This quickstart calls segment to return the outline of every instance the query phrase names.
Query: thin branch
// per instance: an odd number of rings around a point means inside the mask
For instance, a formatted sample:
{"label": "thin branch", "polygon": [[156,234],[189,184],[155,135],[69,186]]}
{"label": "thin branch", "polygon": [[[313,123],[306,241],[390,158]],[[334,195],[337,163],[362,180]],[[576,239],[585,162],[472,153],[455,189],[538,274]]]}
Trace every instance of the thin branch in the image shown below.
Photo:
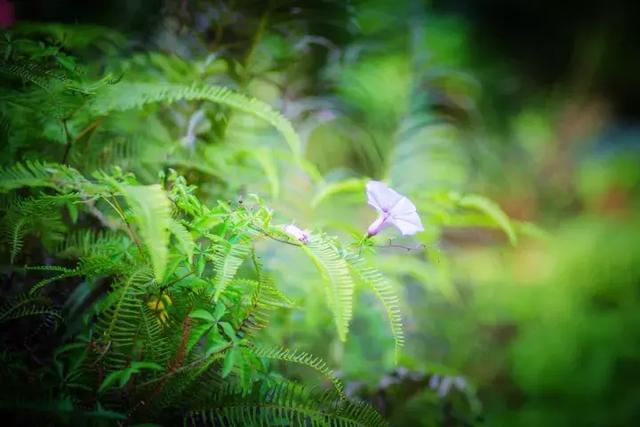
{"label": "thin branch", "polygon": [[88,133],[96,128],[103,122],[104,118],[100,117],[91,123],[86,127],[73,139],[72,143],[74,143],[74,144],[83,138]]}
{"label": "thin branch", "polygon": [[122,220],[126,227],[127,232],[129,236],[134,242],[138,248],[142,257],[145,258],[145,253],[143,249],[142,244],[129,223],[124,216],[124,212],[121,207],[116,198],[114,194],[112,196],[113,203],[111,203],[107,197],[103,197],[103,201],[104,200],[115,210]]}
{"label": "thin branch", "polygon": [[272,235],[265,230],[259,227],[254,224],[250,224],[251,227],[255,230],[261,233],[265,236],[273,240],[290,245],[298,247],[299,247],[303,246],[300,244],[285,240],[276,237]]}
{"label": "thin branch", "polygon": [[160,381],[164,381],[169,378],[185,370],[188,370],[193,367],[197,366],[202,363],[207,361],[217,355],[224,352],[234,345],[233,341],[229,343],[213,353],[206,357],[202,357],[180,367],[172,371],[167,372],[161,376],[157,378],[152,379],[143,383],[139,384],[138,387],[142,387],[154,384]]}
{"label": "thin branch", "polygon": [[426,245],[422,244],[419,245],[415,247],[412,247],[399,244],[392,244],[392,240],[388,238],[388,241],[386,245],[373,245],[373,247],[385,249],[383,248],[396,248],[403,249],[409,252],[410,251],[417,251],[422,250],[426,248]]}
{"label": "thin branch", "polygon": [[67,126],[67,119],[63,119],[62,121],[63,129],[64,130],[66,143],[65,144],[65,149],[61,163],[63,164],[67,164],[67,160],[70,150],[72,143],[71,137]]}
{"label": "thin branch", "polygon": [[164,285],[160,288],[160,291],[163,292],[170,287],[181,281],[186,278],[196,273],[193,269],[190,272],[178,278],[177,278],[170,282]]}

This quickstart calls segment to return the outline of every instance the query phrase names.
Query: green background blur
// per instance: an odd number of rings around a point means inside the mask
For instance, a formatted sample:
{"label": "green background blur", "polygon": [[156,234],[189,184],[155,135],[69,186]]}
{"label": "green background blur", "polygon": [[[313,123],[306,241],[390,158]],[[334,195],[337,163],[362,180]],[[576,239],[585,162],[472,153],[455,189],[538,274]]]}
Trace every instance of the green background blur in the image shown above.
{"label": "green background blur", "polygon": [[[218,173],[234,176],[233,185],[205,187],[205,191],[231,199],[248,192],[270,194],[270,205],[298,223],[345,234],[359,233],[372,217],[360,191],[360,178],[385,179],[417,202],[426,230],[416,241],[427,246],[427,251],[380,250],[380,266],[401,290],[408,340],[398,366],[393,365],[392,340],[382,310],[369,295],[360,294],[348,343],[337,343],[329,312],[307,290],[294,284],[303,282],[312,268],[285,250],[272,250],[266,261],[305,308],[299,313],[281,318],[270,332],[279,339],[324,357],[340,369],[349,393],[371,400],[396,425],[609,426],[638,425],[640,418],[640,73],[637,2],[435,1],[274,2],[138,1],[85,2],[61,1],[15,1],[16,20],[104,25],[121,32],[125,39],[107,48],[78,47],[73,54],[100,70],[114,57],[133,58],[121,70],[125,76],[160,76],[167,81],[185,82],[200,77],[190,64],[219,55],[240,58],[251,73],[228,66],[216,80],[270,103],[292,121],[305,142],[305,156],[328,181],[345,184],[336,194],[310,195],[309,183],[278,161],[279,176],[233,165],[234,159],[210,159]],[[485,217],[452,214],[446,207],[455,193],[479,193],[498,204],[511,219],[512,238]],[[153,50],[169,54],[172,60],[135,58]],[[256,136],[241,126],[230,136],[240,142]],[[202,122],[195,135],[203,140],[217,123]]]}

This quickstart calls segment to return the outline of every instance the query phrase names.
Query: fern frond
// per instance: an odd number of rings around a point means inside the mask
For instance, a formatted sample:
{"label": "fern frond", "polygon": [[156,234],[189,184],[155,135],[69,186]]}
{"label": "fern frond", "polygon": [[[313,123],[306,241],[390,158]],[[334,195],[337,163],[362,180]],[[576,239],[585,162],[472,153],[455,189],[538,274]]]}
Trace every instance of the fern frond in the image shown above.
{"label": "fern frond", "polygon": [[301,247],[305,253],[309,256],[322,276],[327,297],[327,304],[334,314],[334,319],[340,340],[345,341],[349,329],[349,325],[352,315],[352,311],[354,284],[347,264],[334,245],[324,237],[316,236],[312,236],[307,245],[302,245]]}
{"label": "fern frond", "polygon": [[207,256],[212,262],[217,275],[213,278],[214,290],[213,300],[217,301],[226,288],[230,281],[234,278],[239,267],[250,254],[250,246],[244,243],[237,243],[233,244],[228,242],[221,242],[214,245],[212,253],[208,253]]}
{"label": "fern frond", "polygon": [[67,228],[62,219],[61,213],[59,208],[61,204],[74,200],[75,195],[68,195],[42,195],[27,198],[15,197],[6,205],[7,212],[3,219],[2,228],[2,241],[9,244],[11,262],[13,263],[16,257],[21,250],[25,234],[38,235],[47,248],[62,240]]}
{"label": "fern frond", "polygon": [[226,105],[236,110],[253,115],[268,122],[280,132],[296,157],[301,158],[301,146],[300,141],[290,122],[270,106],[263,102],[232,91],[224,87],[196,85],[191,86],[163,83],[141,83],[122,83],[111,86],[94,99],[90,106],[92,112],[96,115],[104,115],[112,111],[123,111],[137,109],[152,103],[164,103],[168,104],[183,100],[205,100],[220,104]]}
{"label": "fern frond", "polygon": [[169,223],[169,230],[176,239],[178,245],[182,251],[187,257],[189,263],[193,263],[193,253],[195,245],[194,239],[187,229],[180,223],[175,220],[171,220]]}
{"label": "fern frond", "polygon": [[491,200],[480,195],[472,194],[461,196],[455,193],[451,193],[450,197],[461,207],[463,208],[476,210],[483,213],[497,225],[506,235],[512,245],[517,245],[517,236],[511,220],[498,204]]}
{"label": "fern frond", "polygon": [[127,185],[121,186],[122,193],[133,212],[132,216],[137,224],[142,241],[148,251],[156,280],[160,283],[164,276],[168,257],[169,229],[171,221],[171,215],[170,202],[166,194],[159,184],[146,186],[137,186]]}
{"label": "fern frond", "polygon": [[29,82],[34,84],[45,90],[49,90],[51,86],[51,80],[57,80],[62,83],[66,80],[63,74],[57,73],[52,69],[44,66],[40,62],[27,60],[14,60],[10,62],[0,59],[0,73],[9,76],[18,78],[24,82]]}
{"label": "fern frond", "polygon": [[77,276],[83,273],[77,269],[68,269],[63,267],[60,269],[52,270],[54,269],[38,268],[39,267],[49,267],[47,266],[37,266],[35,268],[30,266],[29,270],[37,270],[35,269],[54,271],[60,271],[60,273],[54,276],[47,278],[41,280],[34,285],[29,291],[29,295],[37,295],[43,287],[53,282],[64,278]]}
{"label": "fern frond", "polygon": [[109,231],[98,231],[87,229],[74,232],[66,236],[64,240],[56,247],[54,251],[58,257],[67,258],[76,258],[99,254],[104,255],[113,255],[125,249],[129,241],[123,235]]}
{"label": "fern frond", "polygon": [[262,329],[266,327],[273,312],[278,308],[290,308],[294,305],[290,300],[275,287],[270,280],[255,281],[243,279],[236,279],[231,283],[244,285],[255,286],[255,290],[252,295],[251,302],[237,330],[237,334],[241,337],[244,338],[254,332]]}
{"label": "fern frond", "polygon": [[311,203],[314,208],[318,206],[327,200],[338,194],[347,193],[363,193],[366,183],[364,179],[352,178],[347,179],[332,183],[328,183],[321,188],[314,197]]}
{"label": "fern frond", "polygon": [[51,182],[50,178],[52,172],[58,165],[40,161],[27,161],[23,163],[17,163],[12,166],[0,169],[0,191],[6,192],[21,187],[54,187],[55,183]]}
{"label": "fern frond", "polygon": [[134,272],[125,279],[113,285],[113,289],[110,298],[109,304],[105,307],[103,312],[99,315],[97,325],[99,333],[99,338],[103,345],[108,351],[105,357],[106,364],[113,370],[122,369],[127,365],[135,343],[135,338],[142,326],[140,318],[141,314],[140,307],[144,303],[143,298],[146,292],[146,287],[153,279],[146,268]]}
{"label": "fern frond", "polygon": [[53,316],[58,320],[63,320],[58,310],[52,308],[50,301],[40,296],[36,296],[28,294],[20,294],[5,301],[5,302],[0,308],[0,323],[6,322],[10,320],[16,319],[29,316],[33,316],[48,315]]}
{"label": "fern frond", "polygon": [[292,350],[281,348],[274,348],[256,347],[252,349],[256,357],[279,360],[303,365],[313,369],[320,373],[330,381],[341,398],[347,399],[344,393],[344,388],[341,382],[323,359],[317,357],[305,352]]}
{"label": "fern frond", "polygon": [[164,367],[171,356],[171,351],[169,345],[169,341],[166,339],[161,321],[154,314],[150,308],[143,304],[139,306],[140,312],[141,332],[141,336],[143,343],[143,347],[146,351],[145,358],[154,361]]}
{"label": "fern frond", "polygon": [[0,169],[0,192],[6,192],[23,187],[46,187],[55,189],[61,192],[68,189],[64,187],[81,188],[89,182],[75,169],[61,164],[41,161],[27,161],[19,163]]}
{"label": "fern frond", "polygon": [[405,341],[403,328],[403,324],[399,300],[392,286],[383,274],[378,270],[368,265],[364,259],[356,254],[349,254],[345,258],[356,281],[363,283],[372,289],[377,297],[383,305],[389,320],[395,343],[395,361],[398,362],[399,352]]}
{"label": "fern frond", "polygon": [[8,238],[10,250],[10,260],[11,264],[13,264],[17,255],[22,249],[24,239],[25,231],[25,225],[26,221],[25,218],[18,218],[15,222],[11,223],[7,222],[7,229],[6,233]]}
{"label": "fern frond", "polygon": [[283,382],[274,387],[258,386],[248,396],[240,389],[231,385],[213,394],[211,401],[215,404],[202,410],[189,413],[185,421],[185,425],[202,426],[217,426],[278,425],[350,427],[377,427],[386,425],[381,416],[368,405],[346,401],[336,401],[331,394],[317,395],[296,384]]}

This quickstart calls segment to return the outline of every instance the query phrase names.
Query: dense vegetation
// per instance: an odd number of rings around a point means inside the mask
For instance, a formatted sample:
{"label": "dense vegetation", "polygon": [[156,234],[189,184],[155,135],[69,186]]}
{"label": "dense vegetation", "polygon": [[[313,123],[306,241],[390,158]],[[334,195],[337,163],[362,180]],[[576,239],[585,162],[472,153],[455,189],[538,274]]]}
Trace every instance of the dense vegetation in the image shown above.
{"label": "dense vegetation", "polygon": [[[536,141],[551,136],[550,114],[534,100],[507,123],[516,149],[503,148],[482,124],[481,111],[489,124],[508,122],[486,106],[504,100],[495,94],[480,98],[481,82],[466,72],[477,59],[469,53],[464,27],[452,18],[431,16],[416,3],[327,4],[239,3],[234,7],[197,1],[187,9],[166,1],[160,29],[141,37],[91,25],[19,22],[0,36],[0,196],[2,277],[0,409],[8,423],[43,425],[304,425],[355,426],[402,425],[565,425],[569,422],[624,425],[637,417],[637,327],[638,229],[633,212],[638,186],[637,157],[624,151],[571,165],[571,177],[551,173],[534,203],[519,197],[534,176],[552,171]],[[367,203],[366,186],[370,180],[385,180],[415,203],[425,230],[405,237],[392,227],[367,235],[376,213]],[[537,204],[551,207],[537,217],[531,214]],[[531,223],[545,220],[555,235]],[[623,200],[610,201],[612,187]],[[615,220],[601,220],[613,208]]]}

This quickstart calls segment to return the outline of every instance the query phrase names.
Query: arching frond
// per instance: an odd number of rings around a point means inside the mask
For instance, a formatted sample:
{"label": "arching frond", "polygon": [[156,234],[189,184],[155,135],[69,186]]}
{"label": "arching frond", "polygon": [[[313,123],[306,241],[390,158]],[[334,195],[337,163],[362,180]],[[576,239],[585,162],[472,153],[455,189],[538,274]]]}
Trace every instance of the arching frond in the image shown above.
{"label": "arching frond", "polygon": [[182,100],[205,100],[225,105],[239,111],[251,114],[268,122],[282,134],[294,155],[300,158],[301,152],[300,141],[290,122],[266,103],[232,91],[224,87],[196,85],[191,86],[165,83],[140,83],[122,83],[111,86],[94,99],[90,107],[95,115],[103,115],[113,111],[124,111],[134,109],[138,109],[147,104],[156,103],[170,104]]}
{"label": "arching frond", "polygon": [[327,303],[334,314],[334,319],[340,340],[345,341],[349,329],[349,325],[352,315],[352,311],[354,284],[347,264],[334,245],[324,237],[316,236],[312,236],[308,244],[300,246],[311,259],[323,278],[327,299]]}
{"label": "arching frond", "polygon": [[6,192],[21,187],[55,187],[55,183],[50,179],[52,174],[59,169],[61,165],[39,161],[28,161],[21,163],[17,163],[11,166],[0,169],[0,191]]}
{"label": "arching frond", "polygon": [[364,191],[366,182],[362,179],[351,178],[340,181],[326,184],[317,192],[312,201],[312,206],[316,207],[337,194],[348,193],[353,193],[357,192],[361,193]]}
{"label": "arching frond", "polygon": [[100,254],[116,254],[128,246],[129,240],[122,234],[110,231],[99,230],[101,231],[83,229],[66,235],[64,240],[54,249],[57,256],[65,258],[77,258]]}
{"label": "arching frond", "polygon": [[163,323],[153,312],[147,304],[139,304],[140,313],[141,331],[140,336],[145,353],[144,355],[145,359],[152,360],[164,367],[171,356],[171,349],[163,329]]}
{"label": "arching frond", "polygon": [[159,282],[163,280],[167,262],[169,238],[169,229],[171,221],[171,214],[170,201],[161,186],[157,185],[139,186],[127,185],[121,186],[122,193],[133,212],[132,216],[137,225],[142,241],[146,248],[150,258],[156,280]]}
{"label": "arching frond", "polygon": [[15,77],[25,82],[29,82],[34,84],[45,90],[49,90],[51,85],[51,80],[56,80],[63,83],[66,80],[63,74],[56,72],[52,69],[46,67],[41,63],[37,61],[27,60],[14,60],[10,62],[0,59],[0,74]]}
{"label": "arching frond", "polygon": [[517,243],[517,236],[512,223],[508,216],[497,203],[485,197],[474,194],[469,194],[462,196],[453,193],[451,196],[458,206],[468,209],[476,210],[483,213],[499,227],[506,235],[513,246]]}
{"label": "arching frond", "polygon": [[324,376],[330,381],[341,398],[347,398],[344,394],[344,388],[341,382],[323,359],[305,352],[280,348],[273,348],[257,347],[253,349],[254,353],[257,357],[279,360],[303,365],[312,368]]}
{"label": "arching frond", "polygon": [[216,274],[213,280],[214,288],[214,293],[213,297],[216,302],[220,296],[224,291],[229,283],[235,276],[238,269],[245,259],[249,256],[250,250],[250,246],[240,242],[234,244],[227,242],[221,242],[213,246],[213,251],[207,254],[214,266]]}
{"label": "arching frond", "polygon": [[211,401],[216,403],[201,410],[189,413],[185,421],[185,425],[202,426],[215,426],[280,425],[284,423],[297,426],[367,427],[386,426],[385,422],[377,412],[365,404],[336,400],[331,392],[319,395],[310,392],[301,386],[293,383],[282,383],[274,387],[258,386],[248,395],[243,394],[241,389],[233,386],[226,387],[213,395]]}
{"label": "arching frond", "polygon": [[403,324],[399,300],[392,286],[384,275],[378,270],[368,265],[365,259],[355,254],[349,254],[346,258],[347,262],[356,281],[363,283],[372,289],[383,305],[390,322],[391,328],[395,342],[395,358],[397,363],[399,352],[405,341],[403,328]]}
{"label": "arching frond", "polygon": [[144,268],[134,272],[124,279],[114,284],[113,289],[108,302],[102,313],[99,313],[97,325],[99,339],[103,346],[108,349],[105,356],[105,363],[113,370],[121,369],[126,366],[131,356],[135,342],[134,338],[139,335],[139,331],[144,326],[141,322],[140,315],[145,313],[139,309],[144,303],[145,287],[153,280],[148,269]]}
{"label": "arching frond", "polygon": [[22,249],[25,232],[26,219],[21,217],[11,222],[7,221],[4,226],[10,250],[10,262],[13,264],[18,254]]}
{"label": "arching frond", "polygon": [[247,309],[244,316],[237,330],[237,334],[241,337],[245,337],[253,333],[266,327],[272,314],[276,309],[281,307],[288,308],[292,307],[293,303],[272,284],[270,280],[262,278],[262,281],[233,280],[233,284],[247,285],[250,283],[255,289],[251,299],[251,304]]}
{"label": "arching frond", "polygon": [[61,164],[36,160],[20,162],[0,169],[0,192],[6,192],[23,187],[46,187],[55,189],[60,193],[69,192],[75,189],[88,189],[88,180],[75,169]]}
{"label": "arching frond", "polygon": [[11,200],[6,207],[7,212],[2,220],[2,235],[0,240],[8,244],[12,264],[22,248],[24,238],[26,234],[37,235],[46,247],[52,247],[64,238],[67,228],[63,221],[60,206],[75,199],[73,194],[67,195],[40,195],[36,197],[16,197]]}
{"label": "arching frond", "polygon": [[24,317],[33,316],[49,315],[58,320],[63,320],[58,310],[53,308],[51,302],[47,299],[40,296],[36,296],[28,294],[20,294],[8,299],[0,307],[0,323]]}
{"label": "arching frond", "polygon": [[169,223],[169,229],[171,233],[175,238],[181,251],[185,254],[190,264],[193,260],[193,253],[195,244],[194,240],[192,236],[186,228],[180,223],[175,220],[171,220]]}

